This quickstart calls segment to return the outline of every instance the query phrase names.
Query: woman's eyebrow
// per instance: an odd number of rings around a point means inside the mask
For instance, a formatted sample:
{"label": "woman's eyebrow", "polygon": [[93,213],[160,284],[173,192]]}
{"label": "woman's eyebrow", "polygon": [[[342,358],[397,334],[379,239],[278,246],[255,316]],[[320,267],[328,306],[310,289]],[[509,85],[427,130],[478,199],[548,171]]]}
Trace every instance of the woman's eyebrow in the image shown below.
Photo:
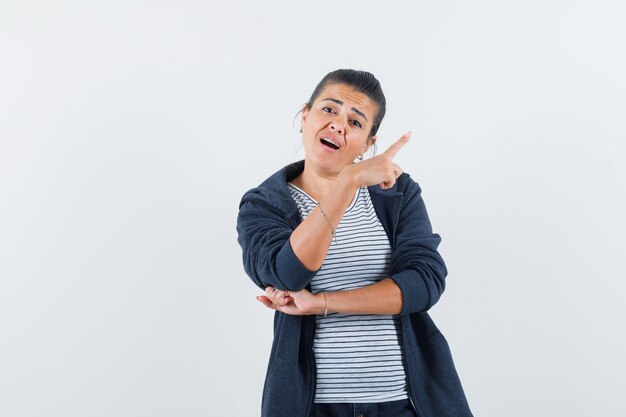
{"label": "woman's eyebrow", "polygon": [[[353,107],[350,109],[362,117],[368,122],[369,122],[368,118],[366,116],[363,112],[358,109],[354,107]],[[333,98],[326,98],[321,100],[322,101],[330,101],[340,105],[344,105],[343,101]]]}

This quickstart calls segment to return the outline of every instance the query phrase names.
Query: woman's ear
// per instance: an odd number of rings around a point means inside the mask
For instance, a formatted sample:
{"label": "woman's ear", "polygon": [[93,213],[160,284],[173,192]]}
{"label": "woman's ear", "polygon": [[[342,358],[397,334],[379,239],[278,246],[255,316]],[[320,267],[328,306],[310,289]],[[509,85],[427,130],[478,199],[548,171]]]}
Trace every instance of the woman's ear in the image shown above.
{"label": "woman's ear", "polygon": [[309,108],[308,110],[306,103],[301,110],[302,115],[301,120],[301,124],[303,124],[305,123],[308,116]]}
{"label": "woman's ear", "polygon": [[368,138],[366,146],[363,152],[364,155],[368,150],[369,150],[372,145],[374,145],[377,139],[377,137],[376,136],[372,136]]}

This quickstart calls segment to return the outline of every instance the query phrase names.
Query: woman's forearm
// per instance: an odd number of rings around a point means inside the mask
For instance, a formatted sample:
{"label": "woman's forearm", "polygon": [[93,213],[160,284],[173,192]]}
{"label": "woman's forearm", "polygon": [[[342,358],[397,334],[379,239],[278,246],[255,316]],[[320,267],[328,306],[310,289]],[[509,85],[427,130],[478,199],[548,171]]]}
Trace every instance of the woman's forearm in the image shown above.
{"label": "woman's forearm", "polygon": [[[378,283],[355,289],[349,290],[330,292],[325,293],[326,301],[325,307],[327,307],[329,313],[335,312],[346,314],[399,314],[402,310],[402,292],[396,283],[390,277],[378,282]],[[325,294],[317,294],[323,297]]]}
{"label": "woman's forearm", "polygon": [[259,301],[269,308],[291,315],[322,315],[326,313],[393,315],[401,313],[403,306],[402,291],[391,278],[387,278],[374,284],[356,289],[331,292],[322,292],[314,294],[306,289],[298,291],[284,291],[269,287],[266,290],[266,295],[256,297]]}
{"label": "woman's forearm", "polygon": [[290,243],[293,251],[304,266],[311,271],[316,271],[322,266],[335,230],[359,187],[379,184],[383,188],[391,188],[403,170],[393,162],[393,158],[409,139],[412,133],[408,132],[388,148],[384,153],[357,164],[352,164],[345,166],[333,182],[332,186],[319,201],[318,207],[311,211],[308,216],[294,231],[290,237]]}
{"label": "woman's forearm", "polygon": [[318,206],[311,211],[305,220],[301,222],[291,235],[290,241],[293,251],[302,264],[308,269],[312,271],[318,270],[322,265],[325,259],[335,231],[347,208],[354,198],[358,186],[350,175],[341,175],[334,181],[333,186],[319,202]]}

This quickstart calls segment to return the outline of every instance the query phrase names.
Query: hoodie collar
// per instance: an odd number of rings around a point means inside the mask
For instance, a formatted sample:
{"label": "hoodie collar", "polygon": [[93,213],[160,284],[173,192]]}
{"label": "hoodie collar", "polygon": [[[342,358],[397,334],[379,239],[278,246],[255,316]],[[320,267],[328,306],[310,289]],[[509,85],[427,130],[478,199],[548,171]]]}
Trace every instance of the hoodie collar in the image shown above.
{"label": "hoodie collar", "polygon": [[245,193],[240,203],[240,208],[246,201],[254,201],[261,204],[268,205],[282,213],[286,218],[290,218],[294,216],[298,213],[296,205],[288,188],[287,183],[295,178],[303,172],[304,168],[304,160],[300,160],[284,167],[270,176],[257,187]]}

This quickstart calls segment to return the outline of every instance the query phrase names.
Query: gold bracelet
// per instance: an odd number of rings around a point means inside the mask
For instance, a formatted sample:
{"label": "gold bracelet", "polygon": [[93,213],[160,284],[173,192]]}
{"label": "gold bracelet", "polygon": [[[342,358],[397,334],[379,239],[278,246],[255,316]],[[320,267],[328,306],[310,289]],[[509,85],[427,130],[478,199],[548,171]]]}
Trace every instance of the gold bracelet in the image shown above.
{"label": "gold bracelet", "polygon": [[323,295],[325,304],[324,317],[326,317],[328,312],[328,308],[326,294],[324,291]]}
{"label": "gold bracelet", "polygon": [[336,231],[333,227],[331,222],[319,203],[317,204],[320,209],[321,212],[324,217],[329,225],[332,234],[332,238],[334,241],[335,245],[337,245],[336,235]]}

